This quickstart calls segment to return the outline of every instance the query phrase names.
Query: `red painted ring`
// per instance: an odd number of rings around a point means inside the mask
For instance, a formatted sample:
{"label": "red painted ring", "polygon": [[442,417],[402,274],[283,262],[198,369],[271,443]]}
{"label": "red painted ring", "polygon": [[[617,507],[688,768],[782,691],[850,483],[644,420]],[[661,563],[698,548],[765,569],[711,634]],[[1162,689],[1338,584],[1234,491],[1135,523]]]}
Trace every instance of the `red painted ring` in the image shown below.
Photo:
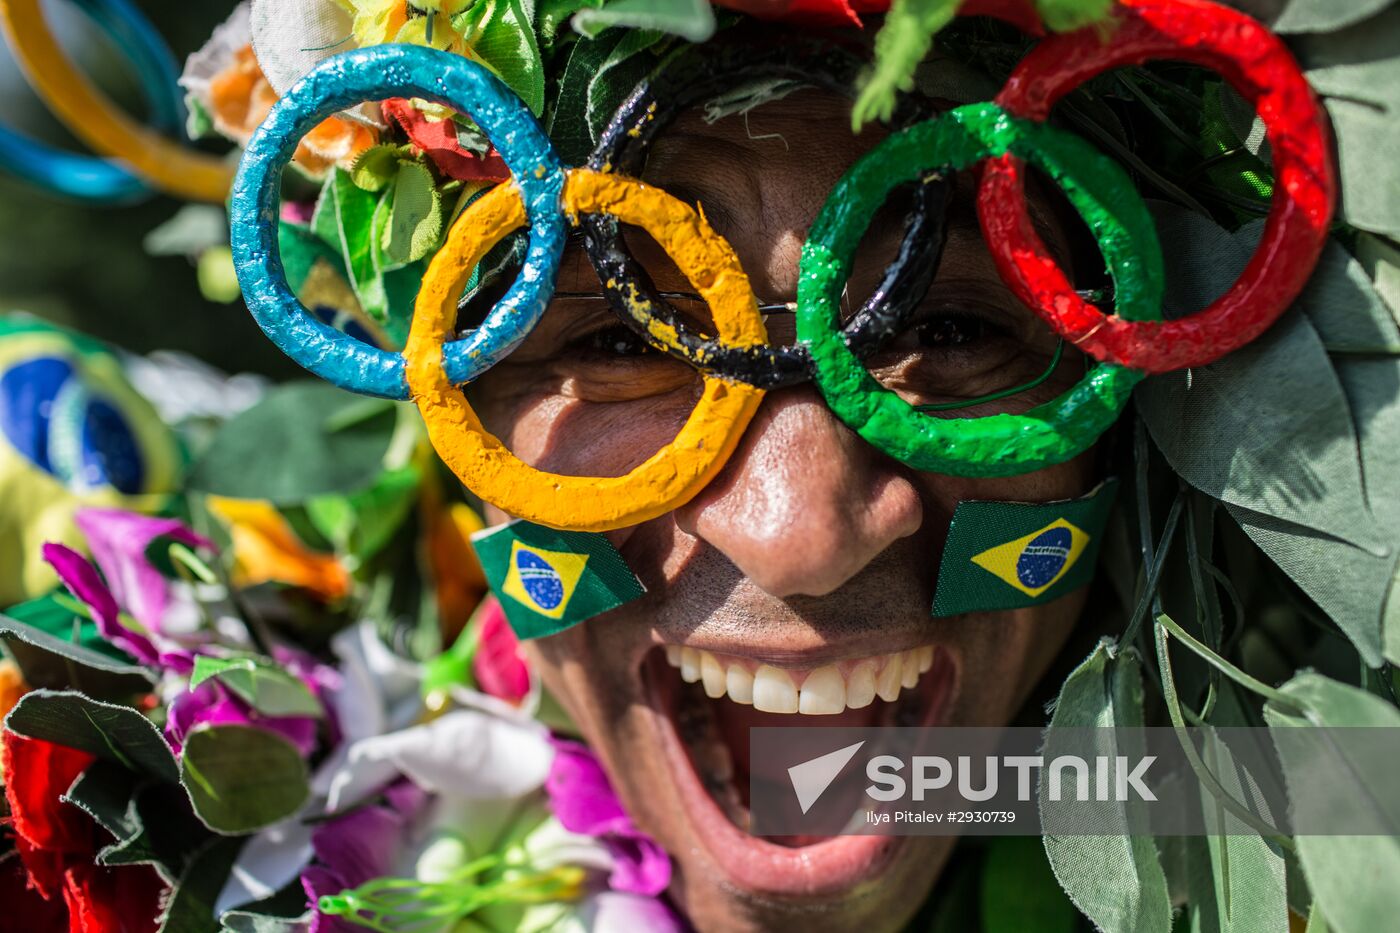
{"label": "red painted ring", "polygon": [[984,236],[1001,276],[1018,296],[1060,334],[1096,358],[1154,373],[1204,365],[1254,340],[1280,316],[1306,283],[1324,246],[1337,190],[1330,134],[1322,110],[1291,54],[1277,36],[1249,16],[1205,0],[1120,0],[1110,38],[1093,26],[1041,41],[1010,76],[995,102],[1018,116],[1044,121],[1056,101],[1073,88],[1108,69],[1160,59],[1180,60],[1213,68],[1253,105],[1266,126],[1275,172],[1273,201],[1258,248],[1238,280],[1205,310],[1177,320],[1132,322],[1103,312],[1080,299],[1032,226],[1024,201],[1023,163],[1012,155],[984,162],[977,206]]}

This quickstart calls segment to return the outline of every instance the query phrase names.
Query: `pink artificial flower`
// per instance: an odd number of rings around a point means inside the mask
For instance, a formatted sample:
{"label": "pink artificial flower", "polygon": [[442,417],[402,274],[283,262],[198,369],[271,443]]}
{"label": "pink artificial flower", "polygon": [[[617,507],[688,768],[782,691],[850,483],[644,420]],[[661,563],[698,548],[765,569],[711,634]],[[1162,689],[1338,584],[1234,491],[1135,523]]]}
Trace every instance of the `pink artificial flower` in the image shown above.
{"label": "pink artificial flower", "polygon": [[214,550],[214,544],[174,518],[154,518],[136,513],[113,509],[81,509],[76,514],[76,524],[83,533],[95,561],[102,571],[115,598],[135,619],[152,632],[160,633],[169,593],[166,579],[147,557],[147,548],[158,538],[168,538],[191,547]]}
{"label": "pink artificial flower", "polygon": [[672,870],[669,857],[657,842],[635,826],[616,795],[599,761],[586,746],[572,741],[550,738],[556,753],[545,786],[552,810],[566,830],[598,838],[609,850],[615,863],[608,884],[615,891],[654,896],[664,891],[669,884]]}
{"label": "pink artificial flower", "polygon": [[485,693],[516,704],[529,695],[531,684],[530,671],[520,651],[519,642],[508,622],[499,601],[492,594],[486,594],[478,611],[479,619],[478,646],[472,661],[472,672],[478,686]]}

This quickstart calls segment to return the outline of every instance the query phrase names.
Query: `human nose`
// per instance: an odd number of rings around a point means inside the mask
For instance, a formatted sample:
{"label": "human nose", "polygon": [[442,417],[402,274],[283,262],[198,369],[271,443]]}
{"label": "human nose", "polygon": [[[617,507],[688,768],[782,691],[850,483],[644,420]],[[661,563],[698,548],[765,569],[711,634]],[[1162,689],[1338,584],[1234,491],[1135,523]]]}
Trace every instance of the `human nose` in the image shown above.
{"label": "human nose", "polygon": [[716,548],[761,589],[779,598],[798,595],[821,596],[838,589],[899,538],[914,534],[922,522],[922,503],[910,474],[841,424],[810,387],[770,392],[725,468],[701,493],[674,513],[679,528]]}

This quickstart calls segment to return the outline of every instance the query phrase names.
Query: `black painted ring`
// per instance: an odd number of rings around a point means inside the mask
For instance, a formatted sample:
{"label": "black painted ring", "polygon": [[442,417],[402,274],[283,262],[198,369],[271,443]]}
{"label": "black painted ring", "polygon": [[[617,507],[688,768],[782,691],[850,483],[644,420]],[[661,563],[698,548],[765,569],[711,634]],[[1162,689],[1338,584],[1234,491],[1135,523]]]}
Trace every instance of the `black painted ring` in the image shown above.
{"label": "black painted ring", "polygon": [[[778,45],[741,43],[694,46],[668,59],[637,86],[616,111],[589,160],[590,169],[636,175],[641,171],[649,144],[679,113],[741,82],[756,79],[788,79],[853,98],[863,60],[837,46],[806,40]],[[689,328],[680,313],[659,295],[646,274],[627,250],[616,218],[596,213],[580,218],[586,251],[612,307],[622,320],[650,345],[684,361],[704,373],[766,389],[796,384],[811,379],[811,357],[805,345],[741,347],[726,346]],[[936,273],[946,237],[945,207],[951,192],[951,171],[925,175],[915,192],[913,206],[899,250],[876,289],[845,327],[846,341],[858,358],[865,359],[898,333],[923,298]],[[897,129],[932,116],[930,107],[907,95],[900,102],[891,125]]]}

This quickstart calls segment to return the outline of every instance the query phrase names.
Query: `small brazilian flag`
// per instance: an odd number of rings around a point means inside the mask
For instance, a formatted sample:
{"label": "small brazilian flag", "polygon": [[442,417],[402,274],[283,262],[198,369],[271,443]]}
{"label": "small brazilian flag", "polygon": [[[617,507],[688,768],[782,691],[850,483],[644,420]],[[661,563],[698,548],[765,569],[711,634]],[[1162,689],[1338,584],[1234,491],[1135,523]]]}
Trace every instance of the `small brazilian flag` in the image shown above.
{"label": "small brazilian flag", "polygon": [[1083,498],[1046,503],[1025,503],[994,501],[963,501],[955,509],[943,555],[932,614],[939,618],[969,612],[1014,609],[1051,601],[1086,584],[1090,579],[1118,485],[1116,479],[1109,479]]}
{"label": "small brazilian flag", "polygon": [[645,590],[611,543],[600,533],[557,530],[519,520],[474,534],[471,539],[491,589],[496,593],[507,618],[519,639],[525,640],[553,634],[642,596]]}

